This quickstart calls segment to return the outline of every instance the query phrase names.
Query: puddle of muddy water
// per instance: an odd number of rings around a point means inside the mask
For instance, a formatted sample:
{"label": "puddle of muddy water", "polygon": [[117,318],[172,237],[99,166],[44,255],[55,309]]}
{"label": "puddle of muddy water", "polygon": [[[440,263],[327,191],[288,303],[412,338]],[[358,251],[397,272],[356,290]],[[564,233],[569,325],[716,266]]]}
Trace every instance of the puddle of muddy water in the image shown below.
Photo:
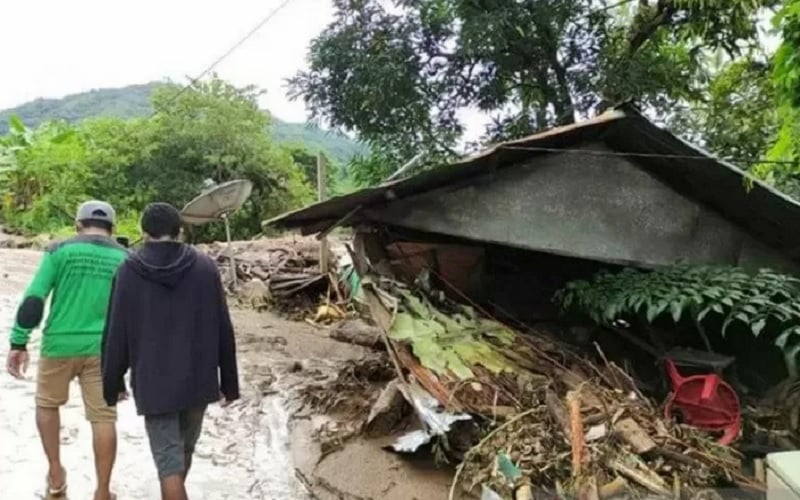
{"label": "puddle of muddy water", "polygon": [[[215,405],[209,408],[187,487],[192,500],[303,499],[303,494],[296,484],[289,449],[288,416],[280,396],[260,397],[254,391],[244,399],[226,410]],[[26,381],[16,381],[3,371],[0,375],[0,482],[3,499],[28,500],[41,498],[44,484],[45,462],[36,430],[34,416],[35,373],[38,344],[35,339],[30,348],[34,359]],[[142,422],[131,401],[120,404],[118,426],[119,448],[112,486],[122,500],[151,500],[159,498],[157,480]],[[68,471],[69,497],[73,500],[91,499],[94,485],[94,475],[90,426],[84,419],[82,403],[76,383],[70,388],[70,402],[61,410],[62,428],[62,460]],[[21,266],[8,251],[0,251],[0,274],[3,278],[0,290],[0,336],[8,335],[22,288],[34,269],[32,265]],[[0,359],[5,360],[8,347],[7,337],[0,340]]]}

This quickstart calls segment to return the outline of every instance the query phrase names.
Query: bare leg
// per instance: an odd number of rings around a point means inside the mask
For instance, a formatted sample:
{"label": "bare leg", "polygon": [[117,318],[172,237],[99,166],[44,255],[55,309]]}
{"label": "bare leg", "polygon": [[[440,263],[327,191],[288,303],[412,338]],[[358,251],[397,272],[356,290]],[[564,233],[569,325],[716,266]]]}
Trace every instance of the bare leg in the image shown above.
{"label": "bare leg", "polygon": [[162,500],[188,500],[187,494],[184,486],[185,474],[175,474],[160,480],[161,488]]}
{"label": "bare leg", "polygon": [[94,500],[111,500],[110,483],[112,471],[115,461],[117,446],[117,439],[115,423],[107,422],[101,423],[92,423],[93,440],[93,444],[97,482],[97,488],[95,494]]}
{"label": "bare leg", "polygon": [[36,413],[36,421],[41,440],[48,462],[48,478],[50,486],[57,489],[64,485],[65,481],[65,473],[60,458],[60,416],[58,408],[46,408],[37,406]]}

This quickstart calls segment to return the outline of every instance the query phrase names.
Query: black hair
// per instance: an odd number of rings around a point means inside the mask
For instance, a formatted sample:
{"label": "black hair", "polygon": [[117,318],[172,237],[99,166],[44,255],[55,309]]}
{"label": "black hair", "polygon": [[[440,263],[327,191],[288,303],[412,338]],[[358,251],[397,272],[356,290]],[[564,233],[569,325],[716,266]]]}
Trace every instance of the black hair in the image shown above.
{"label": "black hair", "polygon": [[104,230],[109,233],[111,233],[113,229],[113,224],[107,220],[91,219],[85,219],[80,221],[79,222],[80,226],[85,229],[92,228],[100,229]]}
{"label": "black hair", "polygon": [[181,226],[181,216],[177,209],[168,203],[159,203],[148,204],[144,209],[141,221],[141,228],[144,233],[154,238],[162,238],[166,236],[177,238],[180,232]]}

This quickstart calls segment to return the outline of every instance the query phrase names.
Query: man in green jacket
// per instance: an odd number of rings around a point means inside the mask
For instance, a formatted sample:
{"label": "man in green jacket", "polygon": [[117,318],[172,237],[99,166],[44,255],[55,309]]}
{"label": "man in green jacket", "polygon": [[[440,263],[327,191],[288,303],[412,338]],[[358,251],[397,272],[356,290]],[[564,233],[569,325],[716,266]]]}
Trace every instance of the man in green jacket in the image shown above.
{"label": "man in green jacket", "polygon": [[35,277],[24,294],[11,335],[11,345],[7,362],[7,371],[19,380],[25,376],[29,361],[27,346],[31,331],[41,323],[47,297],[51,296],[50,310],[43,331],[38,369],[36,397],[36,422],[49,466],[47,481],[47,497],[65,496],[66,491],[66,472],[60,460],[60,408],[68,401],[70,381],[77,378],[80,385],[87,419],[92,426],[97,484],[94,500],[110,500],[114,498],[110,491],[110,478],[116,455],[116,410],[105,403],[102,388],[100,351],[112,283],[117,267],[127,258],[127,250],[111,239],[115,222],[115,212],[109,204],[101,201],[89,201],[79,207],[76,219],[77,236],[50,246],[44,254]]}

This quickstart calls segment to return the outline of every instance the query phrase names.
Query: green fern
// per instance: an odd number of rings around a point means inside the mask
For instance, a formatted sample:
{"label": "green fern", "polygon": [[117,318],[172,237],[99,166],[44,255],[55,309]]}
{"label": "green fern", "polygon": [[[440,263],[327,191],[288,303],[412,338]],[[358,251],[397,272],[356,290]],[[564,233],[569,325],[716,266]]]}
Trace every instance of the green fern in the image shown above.
{"label": "green fern", "polygon": [[730,326],[736,323],[744,324],[754,336],[760,336],[769,325],[778,332],[774,343],[783,350],[790,373],[797,374],[795,358],[800,349],[800,280],[791,276],[764,269],[752,274],[735,267],[679,265],[651,272],[627,269],[615,274],[601,273],[590,281],[582,280],[570,282],[556,294],[555,299],[565,312],[576,312],[586,315],[596,323],[609,325],[620,319],[641,318],[651,323],[665,318],[677,324],[682,320],[690,320],[699,327],[712,314],[722,319],[721,336],[725,336]]}

